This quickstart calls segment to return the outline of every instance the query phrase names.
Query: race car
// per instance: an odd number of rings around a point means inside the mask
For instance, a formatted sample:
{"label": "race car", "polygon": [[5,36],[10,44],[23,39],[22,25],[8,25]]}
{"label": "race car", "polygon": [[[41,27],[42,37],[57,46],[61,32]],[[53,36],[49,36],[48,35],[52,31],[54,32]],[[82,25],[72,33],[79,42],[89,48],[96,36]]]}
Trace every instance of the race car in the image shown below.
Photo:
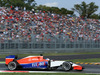
{"label": "race car", "polygon": [[43,56],[39,55],[41,56],[28,56],[21,59],[17,59],[17,56],[15,55],[8,55],[10,56],[6,56],[5,61],[5,63],[9,70],[15,70],[20,68],[23,69],[45,69],[52,70],[60,68],[59,67],[63,70],[66,71],[73,70],[77,70],[82,71],[83,69],[83,67],[74,63],[67,61],[61,61],[55,60],[57,61],[51,60],[48,58],[44,59]]}

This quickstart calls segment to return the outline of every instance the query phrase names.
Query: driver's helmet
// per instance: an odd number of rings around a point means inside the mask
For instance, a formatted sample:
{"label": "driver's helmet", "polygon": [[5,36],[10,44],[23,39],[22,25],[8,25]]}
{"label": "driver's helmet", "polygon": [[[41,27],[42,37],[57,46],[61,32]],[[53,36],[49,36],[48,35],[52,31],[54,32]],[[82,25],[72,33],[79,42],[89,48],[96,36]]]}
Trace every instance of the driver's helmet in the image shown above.
{"label": "driver's helmet", "polygon": [[46,58],[46,60],[51,60],[48,58]]}

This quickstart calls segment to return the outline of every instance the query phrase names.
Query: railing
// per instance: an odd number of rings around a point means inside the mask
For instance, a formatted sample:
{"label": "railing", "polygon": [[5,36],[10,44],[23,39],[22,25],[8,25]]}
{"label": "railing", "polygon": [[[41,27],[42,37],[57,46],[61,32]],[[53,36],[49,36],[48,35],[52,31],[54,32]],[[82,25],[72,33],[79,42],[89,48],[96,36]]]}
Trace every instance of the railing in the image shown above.
{"label": "railing", "polygon": [[58,51],[62,52],[60,51],[64,51],[68,52],[66,51],[70,52],[69,51],[73,52],[78,51],[80,52],[81,50],[86,51],[96,51],[96,49],[100,50],[100,41],[81,41],[69,42],[71,41],[64,42],[50,41],[52,42],[48,41],[50,42],[44,41],[41,42],[37,41],[39,42],[34,41],[28,42],[22,42],[18,41],[20,42],[6,41],[8,42],[1,42],[0,45],[0,54],[3,53],[25,53],[40,52],[46,52],[50,51],[48,52],[55,51],[60,52]]}

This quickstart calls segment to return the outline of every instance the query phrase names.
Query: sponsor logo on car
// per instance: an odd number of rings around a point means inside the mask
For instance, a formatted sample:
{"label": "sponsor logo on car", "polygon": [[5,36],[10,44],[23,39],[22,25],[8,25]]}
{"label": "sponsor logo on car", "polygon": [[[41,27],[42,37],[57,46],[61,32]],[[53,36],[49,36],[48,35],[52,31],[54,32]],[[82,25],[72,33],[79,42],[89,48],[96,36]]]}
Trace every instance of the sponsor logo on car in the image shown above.
{"label": "sponsor logo on car", "polygon": [[35,67],[38,66],[36,67],[41,66],[45,66],[45,62],[38,62],[36,63],[32,63],[32,67]]}

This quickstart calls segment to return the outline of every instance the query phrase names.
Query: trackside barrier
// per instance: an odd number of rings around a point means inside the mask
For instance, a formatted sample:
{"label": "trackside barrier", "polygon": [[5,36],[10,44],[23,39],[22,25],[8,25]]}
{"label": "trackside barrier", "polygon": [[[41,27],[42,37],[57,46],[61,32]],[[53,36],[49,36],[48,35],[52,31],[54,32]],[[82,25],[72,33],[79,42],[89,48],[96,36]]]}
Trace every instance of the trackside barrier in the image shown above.
{"label": "trackside barrier", "polygon": [[2,53],[4,54],[8,53],[6,54],[11,53],[19,53],[17,54],[24,53],[36,53],[51,52],[91,52],[100,51],[100,41],[96,42],[91,41],[87,42],[89,41],[85,41],[71,42],[15,42],[9,41],[11,42],[1,42],[0,45],[0,54],[2,54]]}

